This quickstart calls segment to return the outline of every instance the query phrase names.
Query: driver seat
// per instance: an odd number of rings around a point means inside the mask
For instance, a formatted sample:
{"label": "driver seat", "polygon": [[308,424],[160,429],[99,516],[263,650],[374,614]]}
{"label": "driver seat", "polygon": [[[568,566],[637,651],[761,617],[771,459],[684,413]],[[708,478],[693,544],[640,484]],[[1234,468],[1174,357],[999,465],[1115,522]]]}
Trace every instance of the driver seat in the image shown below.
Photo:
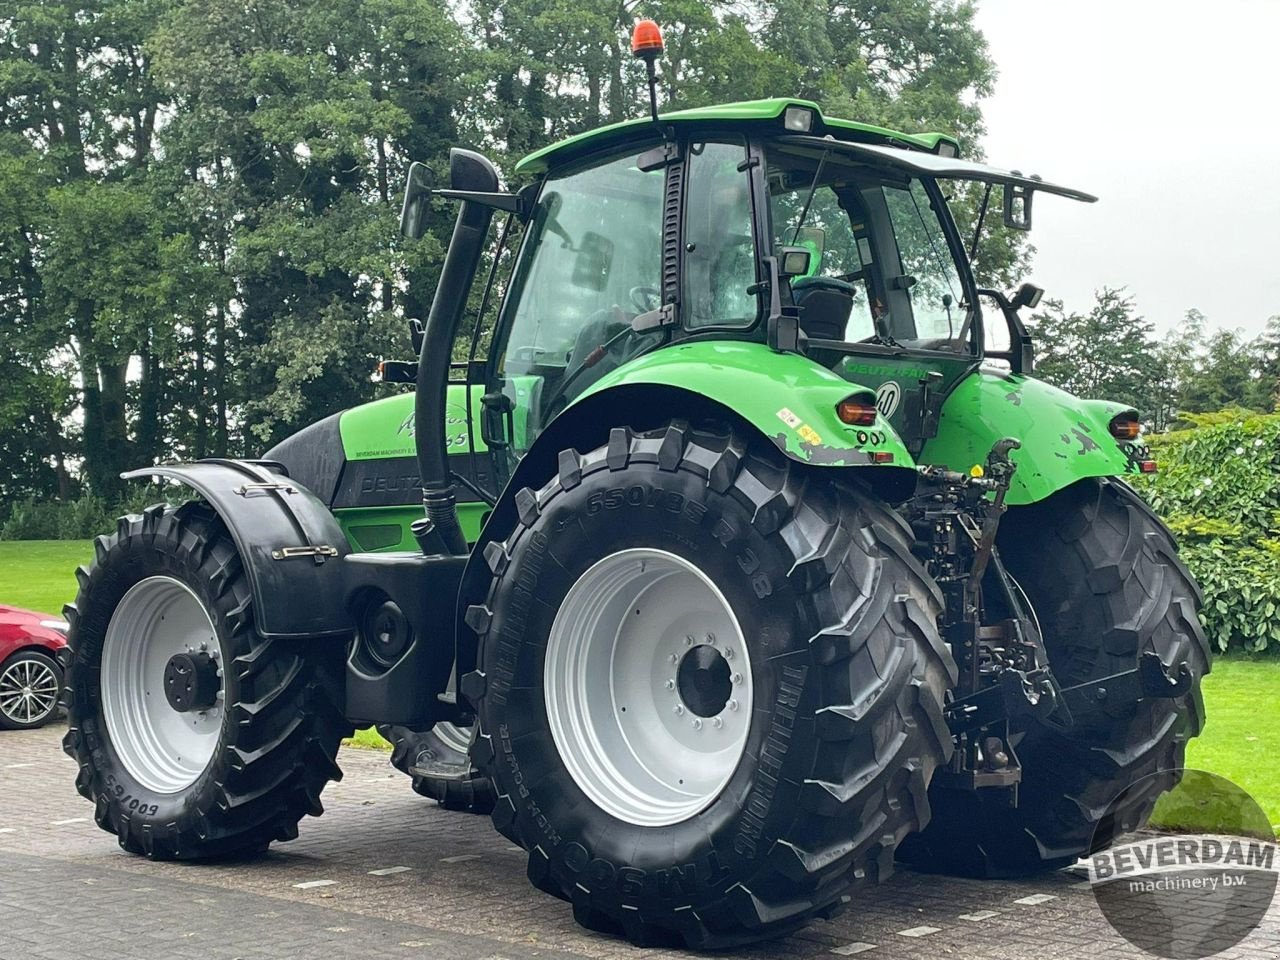
{"label": "driver seat", "polygon": [[805,277],[793,280],[791,285],[793,301],[800,308],[799,323],[800,330],[810,339],[844,340],[856,289],[852,284],[834,278],[822,277]]}

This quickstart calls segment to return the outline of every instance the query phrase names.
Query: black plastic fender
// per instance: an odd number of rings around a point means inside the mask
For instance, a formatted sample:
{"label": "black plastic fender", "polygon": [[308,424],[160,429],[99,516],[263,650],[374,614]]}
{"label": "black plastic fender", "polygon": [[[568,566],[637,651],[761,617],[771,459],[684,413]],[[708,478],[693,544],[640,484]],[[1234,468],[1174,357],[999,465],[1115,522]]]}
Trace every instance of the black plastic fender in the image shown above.
{"label": "black plastic fender", "polygon": [[259,633],[266,638],[300,638],[350,635],[355,628],[344,601],[343,557],[351,551],[338,523],[323,502],[302,485],[266,464],[227,459],[209,459],[183,464],[157,465],[123,473],[125,479],[157,476],[177,480],[199,493],[216,511],[227,526],[241,556],[253,594],[255,623]]}

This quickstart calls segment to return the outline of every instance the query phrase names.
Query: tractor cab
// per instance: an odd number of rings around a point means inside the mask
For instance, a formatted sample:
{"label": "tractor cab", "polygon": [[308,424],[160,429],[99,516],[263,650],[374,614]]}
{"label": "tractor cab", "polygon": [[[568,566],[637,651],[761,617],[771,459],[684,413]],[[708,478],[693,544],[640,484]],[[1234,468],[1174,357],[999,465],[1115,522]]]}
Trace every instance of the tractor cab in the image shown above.
{"label": "tractor cab", "polygon": [[1029,339],[1011,302],[997,292],[978,290],[946,196],[956,178],[985,184],[984,211],[994,185],[1006,191],[1006,223],[1028,227],[1032,193],[1041,190],[1091,202],[1090,195],[959,159],[957,141],[940,134],[909,135],[823,116],[816,103],[774,99],[678,111],[614,125],[555,144],[520,161],[515,173],[534,178],[516,195],[501,193],[495,176],[484,197],[454,189],[438,192],[507,210],[522,230],[504,300],[474,324],[468,394],[481,398],[484,446],[495,461],[491,476],[504,480],[549,424],[621,368],[654,351],[682,344],[740,342],[805,357],[838,377],[875,390],[880,414],[915,456],[937,429],[938,408],[953,386],[984,361],[984,294],[1000,308],[994,323],[1009,327],[1010,350],[989,354],[1019,372],[1030,371]]}

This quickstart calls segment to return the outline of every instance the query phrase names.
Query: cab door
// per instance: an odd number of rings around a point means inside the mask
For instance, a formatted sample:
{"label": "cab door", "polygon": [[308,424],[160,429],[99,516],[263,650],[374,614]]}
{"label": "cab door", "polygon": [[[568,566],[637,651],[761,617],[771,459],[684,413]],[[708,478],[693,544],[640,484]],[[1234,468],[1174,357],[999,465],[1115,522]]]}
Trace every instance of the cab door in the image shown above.
{"label": "cab door", "polygon": [[641,170],[640,151],[635,144],[625,151],[547,175],[539,189],[486,363],[468,372],[483,377],[484,434],[498,477],[505,479],[547,424],[575,398],[607,373],[659,342],[667,332],[662,325],[638,332],[631,324],[637,316],[657,310],[662,301],[662,261],[665,170]]}

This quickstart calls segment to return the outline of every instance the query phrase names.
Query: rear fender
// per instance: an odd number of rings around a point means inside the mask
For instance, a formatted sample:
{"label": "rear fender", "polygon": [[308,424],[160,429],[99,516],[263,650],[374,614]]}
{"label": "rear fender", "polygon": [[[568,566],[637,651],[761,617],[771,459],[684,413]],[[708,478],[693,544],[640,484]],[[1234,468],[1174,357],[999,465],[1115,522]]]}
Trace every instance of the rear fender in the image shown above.
{"label": "rear fender", "polygon": [[1019,439],[1021,447],[1010,455],[1017,468],[1006,501],[1012,506],[1040,501],[1081,479],[1136,473],[1144,456],[1140,444],[1117,441],[1109,432],[1109,422],[1118,414],[1134,410],[1125,404],[1099,400],[1083,400],[1037,379],[985,367],[964,380],[950,393],[942,407],[938,434],[927,442],[919,457],[921,463],[941,465],[964,472],[976,464],[983,464],[994,443],[1005,436]]}
{"label": "rear fender", "polygon": [[[647,385],[673,388],[707,398],[750,424],[789,459],[815,467],[863,467],[892,471],[913,468],[913,459],[888,421],[877,413],[875,424],[864,427],[849,426],[838,419],[837,404],[854,395],[874,405],[874,390],[845,379],[803,355],[776,351],[761,343],[734,341],[693,341],[651,352],[609,373],[589,389],[569,410],[597,395],[623,385]],[[892,456],[877,463],[872,453]]]}
{"label": "rear fender", "polygon": [[354,627],[344,603],[342,558],[351,551],[338,523],[325,505],[309,489],[260,463],[221,459],[143,468],[123,474],[126,479],[161,477],[178,481],[198,492],[214,509],[226,525],[238,549],[252,591],[255,627],[266,638],[298,638],[349,635]]}
{"label": "rear fender", "polygon": [[[852,395],[862,394],[874,404],[874,392],[836,375],[803,356],[778,353],[761,344],[707,340],[666,348],[640,358],[603,377],[549,424],[517,466],[471,554],[460,588],[457,625],[459,677],[476,669],[476,636],[463,619],[468,606],[484,604],[491,575],[484,553],[488,543],[505,538],[516,524],[515,494],[526,487],[538,488],[557,472],[559,451],[572,447],[583,453],[607,443],[611,430],[622,425],[638,431],[656,428],[674,419],[724,421],[773,445],[792,461],[858,478],[891,502],[909,496],[916,482],[913,460],[895,431],[879,415],[873,427],[849,427],[837,419],[836,404]],[[870,452],[892,453],[890,463],[874,463]]]}

